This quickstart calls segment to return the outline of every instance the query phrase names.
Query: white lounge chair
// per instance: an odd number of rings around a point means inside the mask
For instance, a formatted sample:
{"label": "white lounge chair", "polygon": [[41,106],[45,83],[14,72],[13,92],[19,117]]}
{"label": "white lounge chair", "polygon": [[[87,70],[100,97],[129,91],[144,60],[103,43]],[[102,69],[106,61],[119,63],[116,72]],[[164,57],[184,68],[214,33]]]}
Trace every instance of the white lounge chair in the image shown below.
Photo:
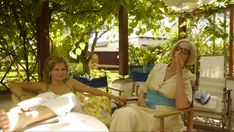
{"label": "white lounge chair", "polygon": [[194,100],[194,116],[205,119],[206,121],[210,119],[215,122],[201,122],[195,121],[194,124],[201,125],[212,125],[212,126],[216,124],[215,121],[220,122],[220,126],[218,126],[222,128],[222,131],[227,130],[227,131],[231,131],[231,106],[232,102],[231,95],[231,90],[230,90],[226,87],[225,70],[226,66],[225,65],[225,57],[223,56],[202,56],[200,60],[200,70],[199,83],[198,90],[201,91],[205,92],[210,94],[210,98],[208,102],[205,104],[200,104],[198,101]]}

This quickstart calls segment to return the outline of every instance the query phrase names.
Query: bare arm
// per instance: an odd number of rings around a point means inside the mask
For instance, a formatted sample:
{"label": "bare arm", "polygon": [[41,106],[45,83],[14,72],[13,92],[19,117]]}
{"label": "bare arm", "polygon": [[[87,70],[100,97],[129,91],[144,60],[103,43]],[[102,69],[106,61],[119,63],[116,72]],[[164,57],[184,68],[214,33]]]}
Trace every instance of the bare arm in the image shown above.
{"label": "bare arm", "polygon": [[176,89],[176,98],[175,96],[176,100],[176,108],[180,109],[184,109],[190,106],[191,102],[190,103],[185,93],[185,89],[183,77],[183,71],[184,63],[181,59],[181,54],[177,54],[176,57],[177,61],[175,62],[177,62],[176,77],[177,84]]}
{"label": "bare arm", "polygon": [[46,88],[46,84],[41,82],[22,82],[20,83],[11,83],[9,86],[10,89],[13,94],[20,98],[22,98],[22,97],[27,95],[25,91],[30,91],[38,93],[45,92],[47,87]]}
{"label": "bare arm", "polygon": [[140,91],[138,97],[138,105],[143,107],[147,108],[147,106],[144,100],[145,98],[145,93],[142,91]]}
{"label": "bare arm", "polygon": [[185,88],[183,82],[182,73],[183,72],[177,74],[177,82],[176,97],[176,107],[179,109],[184,109],[190,106],[191,102],[190,103],[185,93]]}
{"label": "bare arm", "polygon": [[70,79],[69,81],[73,88],[77,90],[82,92],[86,92],[91,94],[101,96],[105,96],[109,98],[111,98],[118,102],[118,103],[123,104],[126,102],[126,98],[125,97],[115,96],[103,91],[93,87],[91,87],[80,82],[74,79]]}

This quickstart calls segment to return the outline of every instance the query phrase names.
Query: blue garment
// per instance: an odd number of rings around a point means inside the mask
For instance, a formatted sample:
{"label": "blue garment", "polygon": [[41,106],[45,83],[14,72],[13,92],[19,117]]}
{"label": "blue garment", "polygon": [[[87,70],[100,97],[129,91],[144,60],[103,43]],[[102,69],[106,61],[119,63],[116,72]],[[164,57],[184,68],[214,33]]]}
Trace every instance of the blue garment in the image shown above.
{"label": "blue garment", "polygon": [[158,105],[174,106],[175,106],[175,99],[171,99],[166,97],[162,95],[157,91],[151,90],[149,90],[146,94],[145,101],[148,107],[148,108],[155,109],[155,106]]}

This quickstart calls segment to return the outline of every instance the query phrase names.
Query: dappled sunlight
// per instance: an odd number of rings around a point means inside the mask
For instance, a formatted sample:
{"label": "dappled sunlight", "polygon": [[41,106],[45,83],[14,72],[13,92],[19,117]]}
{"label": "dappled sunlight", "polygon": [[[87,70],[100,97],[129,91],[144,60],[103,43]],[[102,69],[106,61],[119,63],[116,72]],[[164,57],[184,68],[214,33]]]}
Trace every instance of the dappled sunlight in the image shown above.
{"label": "dappled sunlight", "polygon": [[194,118],[194,121],[206,124],[207,125],[211,125],[209,126],[213,125],[217,127],[222,127],[222,122],[219,120],[205,117],[199,116],[194,116],[193,120]]}

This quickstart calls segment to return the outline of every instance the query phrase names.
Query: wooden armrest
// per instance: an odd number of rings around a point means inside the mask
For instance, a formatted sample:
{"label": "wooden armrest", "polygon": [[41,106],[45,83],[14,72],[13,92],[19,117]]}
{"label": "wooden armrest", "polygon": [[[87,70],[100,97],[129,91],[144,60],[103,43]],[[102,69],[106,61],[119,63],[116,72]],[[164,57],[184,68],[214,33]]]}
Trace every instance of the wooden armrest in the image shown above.
{"label": "wooden armrest", "polygon": [[111,89],[119,92],[124,92],[124,90],[113,87],[108,86],[107,89]]}
{"label": "wooden armrest", "polygon": [[174,115],[180,114],[186,112],[191,111],[194,109],[191,107],[186,109],[173,111],[158,113],[156,113],[155,112],[154,117],[158,118],[162,118]]}
{"label": "wooden armrest", "polygon": [[127,101],[137,101],[138,100],[138,96],[130,96],[132,97],[127,97]]}
{"label": "wooden armrest", "polygon": [[187,127],[187,131],[189,131],[189,132],[193,130],[193,116],[192,118],[193,112],[192,113],[193,108],[191,107],[188,108],[183,110],[178,110],[166,112],[156,113],[154,115],[155,118],[159,118],[160,122],[160,132],[164,132],[164,118],[170,116],[185,113],[183,112],[188,112],[188,115],[187,120],[188,118]]}
{"label": "wooden armrest", "polygon": [[108,87],[110,86],[106,87],[106,91],[109,92],[109,89],[114,90],[119,92],[119,96],[121,96],[121,95],[124,91],[124,90],[113,87]]}

